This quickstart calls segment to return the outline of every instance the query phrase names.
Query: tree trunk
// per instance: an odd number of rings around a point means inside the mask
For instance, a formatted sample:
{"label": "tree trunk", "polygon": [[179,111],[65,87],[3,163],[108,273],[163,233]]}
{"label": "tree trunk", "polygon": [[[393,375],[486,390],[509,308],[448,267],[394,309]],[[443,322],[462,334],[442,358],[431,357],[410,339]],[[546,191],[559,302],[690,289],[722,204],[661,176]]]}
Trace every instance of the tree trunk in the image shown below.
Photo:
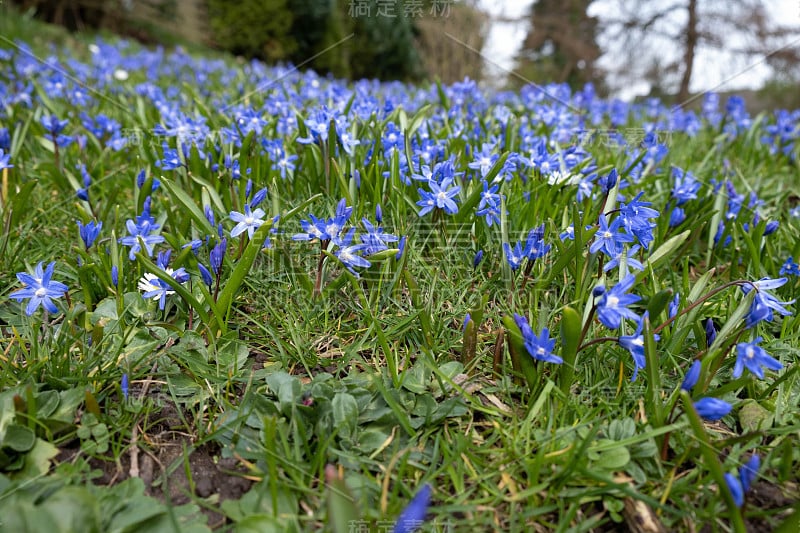
{"label": "tree trunk", "polygon": [[678,101],[683,102],[687,100],[689,96],[689,90],[698,39],[697,22],[697,0],[689,0],[688,5],[688,19],[686,28],[684,58],[683,57],[684,69],[678,95]]}

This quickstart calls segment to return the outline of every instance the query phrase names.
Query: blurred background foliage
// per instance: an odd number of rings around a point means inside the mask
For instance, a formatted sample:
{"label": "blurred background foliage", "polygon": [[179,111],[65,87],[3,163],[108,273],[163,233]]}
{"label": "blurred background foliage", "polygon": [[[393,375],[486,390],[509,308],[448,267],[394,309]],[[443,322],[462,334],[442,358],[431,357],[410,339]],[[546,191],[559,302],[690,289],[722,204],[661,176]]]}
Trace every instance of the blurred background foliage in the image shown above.
{"label": "blurred background foliage", "polygon": [[[477,80],[481,76],[483,60],[477,51],[484,46],[489,18],[471,2],[420,0],[410,2],[375,0],[11,0],[21,11],[33,13],[37,18],[64,26],[71,30],[104,29],[135,38],[145,43],[177,44],[182,39],[194,44],[203,44],[244,57],[260,59],[268,63],[289,63],[344,78],[414,81],[437,79],[450,83],[468,76]],[[460,36],[469,48],[448,37],[447,33]]]}
{"label": "blurred background foliage", "polygon": [[[188,48],[210,47],[249,59],[255,58],[270,64],[289,64],[342,78],[412,81],[439,80],[448,84],[468,78],[496,87],[516,89],[527,83],[566,83],[575,91],[591,81],[601,96],[643,80],[651,87],[647,97],[657,96],[668,103],[697,100],[688,94],[699,46],[730,49],[727,37],[735,33],[749,45],[734,51],[746,60],[766,62],[775,73],[760,90],[732,90],[745,98],[750,111],[800,107],[800,93],[796,89],[800,74],[800,49],[781,45],[800,29],[768,19],[764,0],[732,0],[724,10],[713,0],[656,0],[646,3],[635,0],[602,0],[613,8],[601,18],[589,15],[598,0],[536,0],[521,18],[511,19],[481,10],[479,0],[9,0],[5,1],[23,13],[76,30],[102,30],[134,38],[146,44],[182,45]],[[521,23],[526,31],[513,65],[513,73],[492,71],[485,47],[494,22]],[[677,52],[667,59],[653,38],[658,35],[669,37]],[[601,56],[617,58],[615,70],[599,66]]]}

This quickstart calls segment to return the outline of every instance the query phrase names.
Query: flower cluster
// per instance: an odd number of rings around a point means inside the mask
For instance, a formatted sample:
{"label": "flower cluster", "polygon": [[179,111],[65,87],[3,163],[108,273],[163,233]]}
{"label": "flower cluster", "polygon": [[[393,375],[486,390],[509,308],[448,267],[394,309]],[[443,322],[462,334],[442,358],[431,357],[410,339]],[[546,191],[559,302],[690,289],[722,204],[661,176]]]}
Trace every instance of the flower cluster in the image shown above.
{"label": "flower cluster", "polygon": [[376,225],[365,218],[361,220],[365,231],[359,235],[360,242],[355,242],[357,228],[354,226],[346,229],[354,208],[346,205],[346,200],[342,199],[337,205],[334,216],[327,219],[320,219],[309,213],[309,219],[305,219],[300,222],[303,232],[295,234],[292,239],[296,241],[308,241],[319,240],[322,249],[327,249],[329,245],[333,246],[332,252],[349,271],[357,275],[355,268],[366,268],[372,265],[367,257],[389,249],[389,243],[401,241],[398,236],[385,232],[380,224],[382,220],[380,206],[376,207]]}
{"label": "flower cluster", "polygon": [[550,251],[551,245],[547,244],[544,239],[545,226],[543,224],[536,227],[529,232],[524,244],[520,241],[516,242],[513,248],[507,243],[503,243],[503,250],[507,261],[512,270],[517,270],[523,263],[527,259],[529,263],[533,263],[534,261],[543,257]]}
{"label": "flower cluster", "polygon": [[[145,273],[138,283],[139,290],[143,292],[144,299],[152,299],[158,301],[159,309],[163,311],[165,307],[167,296],[175,293],[174,289],[164,280],[152,273]],[[170,251],[159,252],[157,260],[157,266],[174,279],[177,283],[182,284],[186,283],[190,277],[183,266],[175,270],[168,266],[170,258]]]}

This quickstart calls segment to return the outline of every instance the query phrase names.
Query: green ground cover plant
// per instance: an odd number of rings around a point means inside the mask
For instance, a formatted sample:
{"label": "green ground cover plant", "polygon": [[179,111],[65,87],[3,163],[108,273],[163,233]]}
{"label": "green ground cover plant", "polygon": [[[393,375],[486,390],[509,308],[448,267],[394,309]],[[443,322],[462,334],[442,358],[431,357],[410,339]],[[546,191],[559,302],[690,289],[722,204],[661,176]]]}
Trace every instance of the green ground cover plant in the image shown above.
{"label": "green ground cover plant", "polygon": [[29,20],[15,15],[0,22],[0,201],[3,296],[0,305],[0,528],[10,531],[494,531],[611,531],[626,526],[647,531],[797,531],[800,409],[798,294],[800,290],[800,111],[749,116],[741,99],[706,94],[699,112],[651,101],[630,104],[555,85],[488,94],[472,82],[416,86],[365,80],[349,83],[293,68],[190,55],[182,50],[147,49],[126,41],[42,33]]}

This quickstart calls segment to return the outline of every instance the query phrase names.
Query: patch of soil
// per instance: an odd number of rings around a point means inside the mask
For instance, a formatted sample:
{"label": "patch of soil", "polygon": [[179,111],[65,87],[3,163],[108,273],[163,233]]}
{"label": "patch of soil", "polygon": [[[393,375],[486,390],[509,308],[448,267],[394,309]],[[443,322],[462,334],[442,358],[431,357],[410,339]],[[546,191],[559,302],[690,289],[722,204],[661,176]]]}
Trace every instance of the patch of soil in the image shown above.
{"label": "patch of soil", "polygon": [[[166,503],[182,505],[198,498],[210,500],[200,508],[208,519],[208,525],[212,528],[218,528],[226,523],[226,517],[218,511],[220,503],[226,500],[239,500],[255,482],[247,477],[247,470],[233,458],[220,458],[220,448],[212,442],[195,447],[190,434],[181,430],[183,424],[174,405],[166,404],[160,413],[159,422],[144,434],[139,434],[137,451],[130,449],[119,457],[119,461],[90,458],[88,462],[92,469],[100,471],[101,475],[92,480],[96,485],[105,486],[113,485],[135,475],[144,481],[146,494]],[[71,446],[62,448],[56,460],[60,462],[70,462],[83,453],[76,441]]]}

